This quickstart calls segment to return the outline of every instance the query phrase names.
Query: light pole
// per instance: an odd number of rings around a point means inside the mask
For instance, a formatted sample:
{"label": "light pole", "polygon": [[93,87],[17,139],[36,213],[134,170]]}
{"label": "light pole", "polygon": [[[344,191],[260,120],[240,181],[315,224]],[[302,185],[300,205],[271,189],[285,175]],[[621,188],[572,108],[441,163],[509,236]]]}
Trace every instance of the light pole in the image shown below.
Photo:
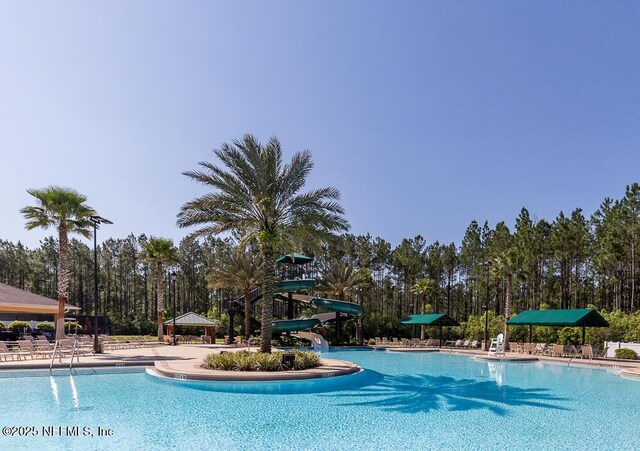
{"label": "light pole", "polygon": [[486,267],[486,303],[482,306],[485,312],[485,329],[484,333],[485,351],[489,351],[489,343],[488,320],[488,314],[490,291],[489,282],[489,278],[490,268],[493,263],[490,261],[486,261],[482,264]]}
{"label": "light pole", "polygon": [[175,289],[176,281],[176,272],[175,270],[171,272],[171,279],[173,287],[173,338],[172,342],[173,346],[177,346],[176,324],[176,287]]}
{"label": "light pole", "polygon": [[114,224],[109,220],[105,218],[95,215],[89,217],[89,221],[93,224],[94,234],[93,232],[94,242],[94,348],[93,346],[94,353],[99,353],[98,325],[98,302],[99,298],[98,277],[97,250],[97,228],[99,224]]}

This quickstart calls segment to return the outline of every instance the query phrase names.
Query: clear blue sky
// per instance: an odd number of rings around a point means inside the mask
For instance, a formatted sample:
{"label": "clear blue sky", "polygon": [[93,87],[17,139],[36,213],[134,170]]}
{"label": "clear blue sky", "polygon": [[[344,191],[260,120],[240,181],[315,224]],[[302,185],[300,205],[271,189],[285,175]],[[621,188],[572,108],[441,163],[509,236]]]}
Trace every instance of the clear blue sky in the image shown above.
{"label": "clear blue sky", "polygon": [[87,195],[91,206],[116,223],[98,236],[125,237],[130,231],[180,239],[187,233],[174,225],[179,206],[204,191],[180,173],[214,157],[210,150],[248,132],[262,138],[278,135],[288,156],[297,150],[311,149],[316,165],[308,186],[334,185],[341,190],[352,232],[383,236],[394,244],[420,232],[428,241],[459,242],[471,219],[512,222],[523,205],[539,218],[553,219],[559,212],[580,206],[590,215],[606,196],[621,198],[626,185],[640,179],[640,3],[633,1],[320,1],[243,2],[239,1],[3,2],[0,22],[0,237],[34,246],[47,232],[26,232],[19,208],[32,202],[25,189],[53,184],[70,186]]}

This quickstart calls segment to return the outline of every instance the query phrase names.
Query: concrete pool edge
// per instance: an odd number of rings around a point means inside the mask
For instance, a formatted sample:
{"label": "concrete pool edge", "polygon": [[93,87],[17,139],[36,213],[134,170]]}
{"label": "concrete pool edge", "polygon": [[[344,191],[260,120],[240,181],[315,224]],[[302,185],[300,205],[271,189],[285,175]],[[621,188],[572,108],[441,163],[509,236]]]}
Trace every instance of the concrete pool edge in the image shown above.
{"label": "concrete pool edge", "polygon": [[321,359],[322,365],[312,369],[292,371],[264,372],[256,371],[252,372],[211,370],[200,367],[200,362],[195,364],[191,362],[161,361],[154,362],[154,369],[162,376],[174,379],[189,380],[212,381],[240,382],[271,381],[289,381],[319,379],[349,375],[359,372],[362,368],[352,362],[334,359]]}

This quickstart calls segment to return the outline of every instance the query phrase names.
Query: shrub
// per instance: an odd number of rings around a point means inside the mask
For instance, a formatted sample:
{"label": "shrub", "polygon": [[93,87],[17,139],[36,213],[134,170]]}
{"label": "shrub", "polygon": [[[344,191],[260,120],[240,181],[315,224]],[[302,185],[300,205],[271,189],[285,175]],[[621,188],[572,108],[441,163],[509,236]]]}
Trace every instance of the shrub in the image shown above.
{"label": "shrub", "polygon": [[8,329],[12,330],[14,332],[18,333],[23,331],[29,332],[31,331],[31,327],[27,322],[23,321],[13,321],[8,325]]}
{"label": "shrub", "polygon": [[5,327],[4,322],[3,324],[0,320],[0,332],[5,330]]}
{"label": "shrub", "polygon": [[634,350],[627,348],[622,348],[620,349],[616,349],[615,352],[615,357],[619,359],[637,359],[638,355]]}
{"label": "shrub", "polygon": [[36,324],[36,329],[37,329],[43,332],[52,332],[56,329],[55,328],[52,324],[45,322],[41,322]]}
{"label": "shrub", "polygon": [[578,345],[581,341],[581,332],[579,329],[572,327],[565,327],[560,329],[558,333],[558,344]]}
{"label": "shrub", "polygon": [[247,351],[229,352],[218,354],[210,354],[205,357],[203,367],[209,369],[232,371],[279,371],[287,369],[300,370],[316,367],[320,365],[320,357],[312,351],[293,351],[294,357],[293,368],[285,368],[282,364],[282,358],[283,352],[265,353],[252,353]]}
{"label": "shrub", "polygon": [[370,338],[368,342],[369,345],[375,345],[376,343],[375,339],[374,338]]}

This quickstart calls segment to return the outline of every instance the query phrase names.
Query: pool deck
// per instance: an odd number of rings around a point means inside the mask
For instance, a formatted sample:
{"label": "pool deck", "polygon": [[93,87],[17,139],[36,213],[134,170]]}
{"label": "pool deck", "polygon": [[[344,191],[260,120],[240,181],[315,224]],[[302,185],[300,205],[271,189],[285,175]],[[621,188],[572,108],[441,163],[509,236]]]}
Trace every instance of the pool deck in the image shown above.
{"label": "pool deck", "polygon": [[[79,361],[74,361],[74,368],[91,367],[113,367],[154,366],[159,372],[173,378],[177,374],[188,374],[197,379],[203,379],[203,374],[209,375],[215,380],[230,380],[222,378],[228,374],[216,375],[216,371],[203,369],[198,366],[207,354],[225,351],[234,352],[248,348],[217,344],[181,344],[177,346],[162,346],[111,350],[102,354],[81,356]],[[437,352],[469,356],[477,359],[499,361],[537,361],[575,366],[596,367],[615,370],[623,377],[640,378],[640,360],[634,361],[615,359],[588,359],[542,356],[537,355],[531,356],[508,352],[505,357],[493,357],[478,349],[430,348],[406,348],[394,346],[369,346],[380,351],[416,353]],[[332,376],[351,373],[357,371],[358,367],[352,363],[330,359],[323,359],[323,370],[308,370],[282,373],[300,379],[312,377],[322,377],[321,371]],[[16,360],[0,361],[0,370],[48,369],[52,360],[48,358],[28,358],[24,360]],[[53,368],[69,368],[69,357],[63,357],[61,361],[56,358]],[[233,379],[242,380],[242,377],[236,377],[241,372],[234,372]],[[281,376],[281,381],[290,377]],[[264,373],[259,373],[258,377],[264,377]],[[256,346],[249,349],[256,352]]]}
{"label": "pool deck", "polygon": [[526,355],[518,353],[508,352],[503,356],[489,356],[487,352],[479,349],[462,349],[442,347],[440,348],[409,348],[397,346],[370,346],[370,348],[390,352],[412,352],[416,353],[437,352],[471,356],[478,360],[503,362],[501,361],[518,362],[533,362],[537,361],[549,363],[562,364],[566,364],[570,366],[585,367],[597,367],[607,369],[616,370],[620,376],[635,378],[640,378],[640,360],[635,361],[620,359],[590,359],[545,356],[541,355]]}

